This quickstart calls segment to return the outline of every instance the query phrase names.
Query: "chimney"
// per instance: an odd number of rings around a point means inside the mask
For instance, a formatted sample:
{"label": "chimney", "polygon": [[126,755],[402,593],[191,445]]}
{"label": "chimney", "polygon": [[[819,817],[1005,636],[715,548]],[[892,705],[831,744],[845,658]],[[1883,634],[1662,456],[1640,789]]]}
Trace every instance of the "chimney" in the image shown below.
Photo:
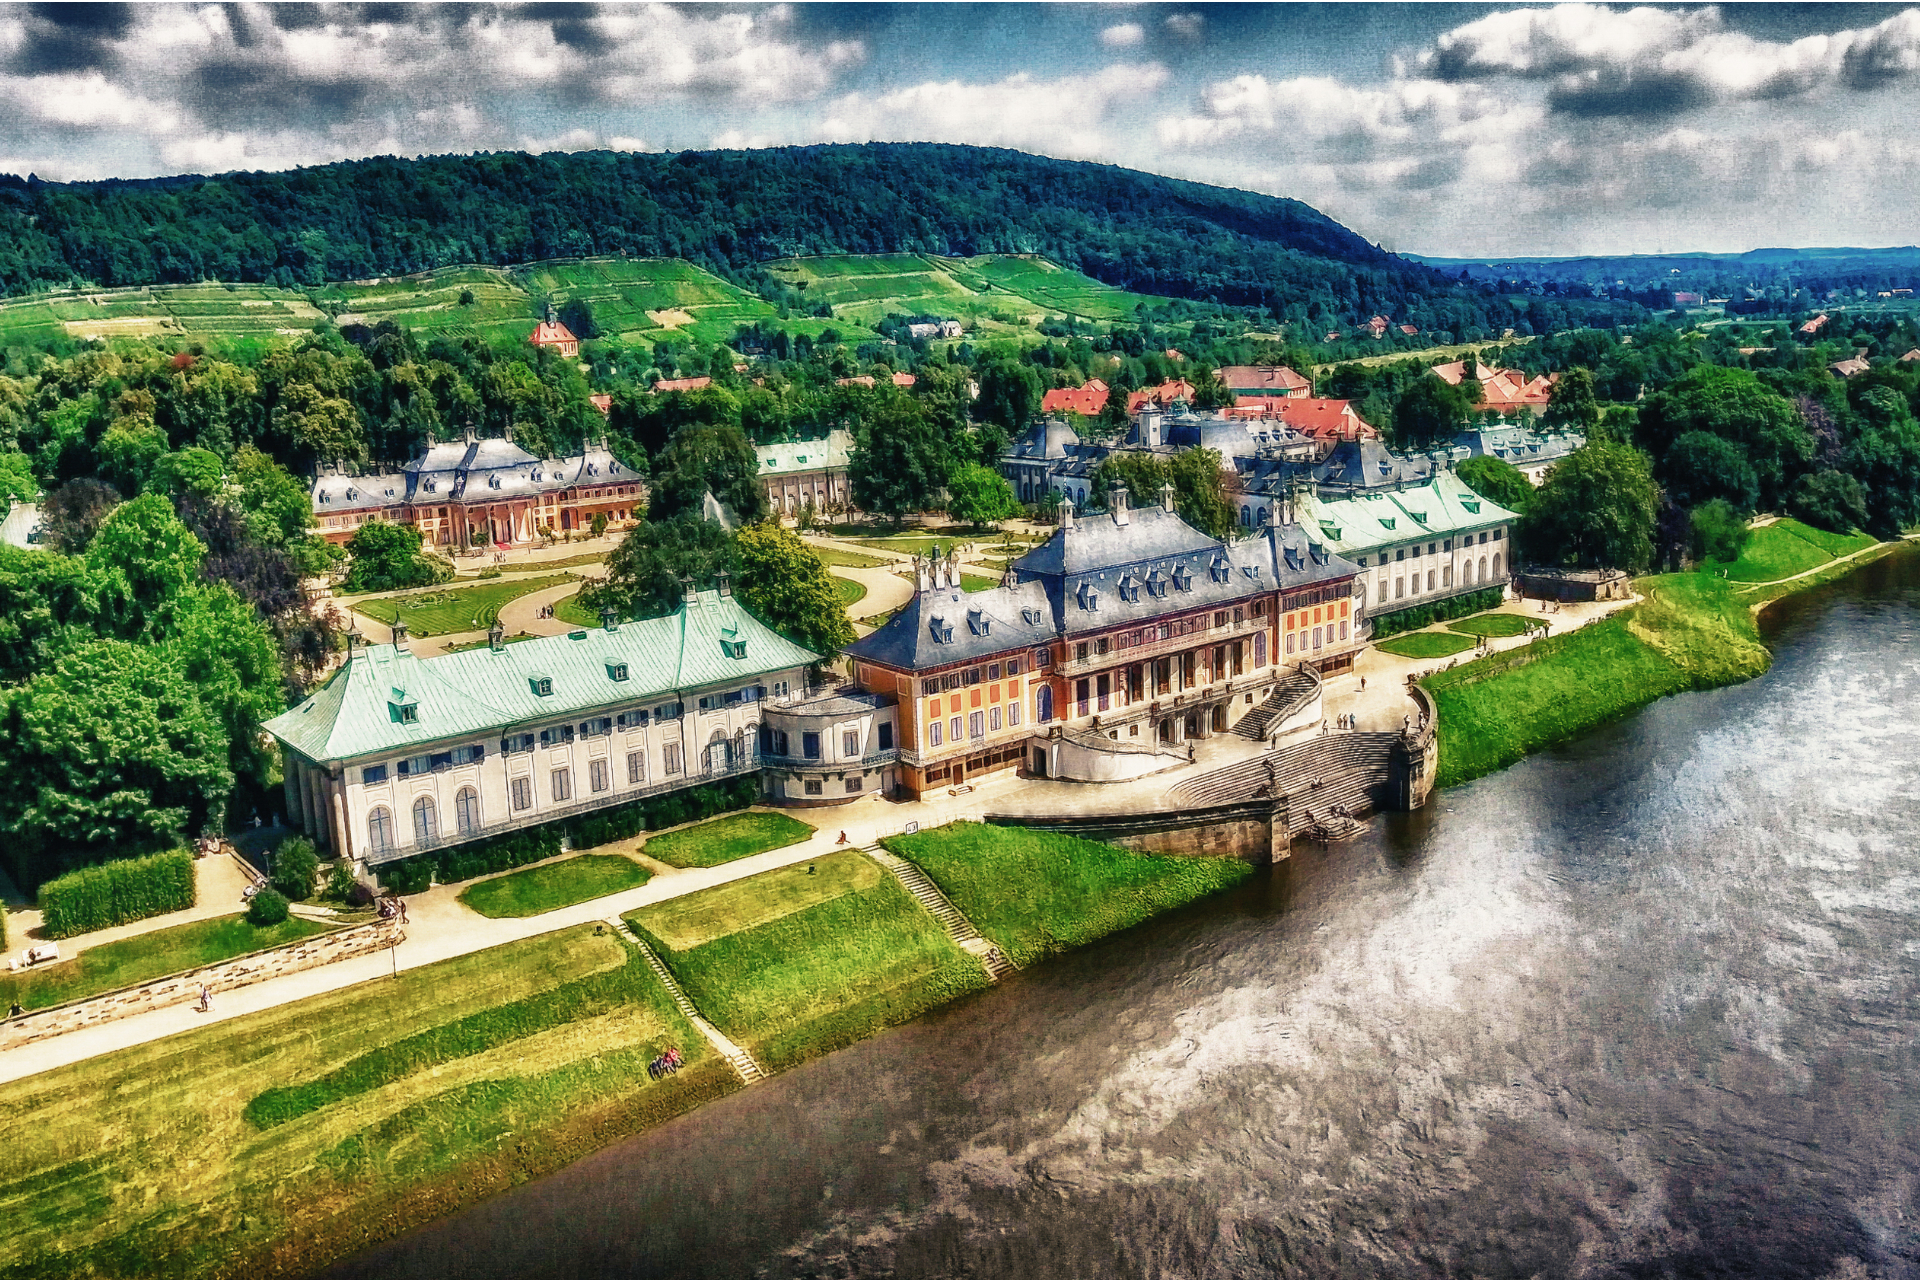
{"label": "chimney", "polygon": [[606,605],[599,611],[604,630],[608,632],[615,632],[618,628],[618,613],[611,605]]}
{"label": "chimney", "polygon": [[505,425],[503,431],[503,438],[510,443],[514,441],[514,430],[512,422],[508,421]]}
{"label": "chimney", "polygon": [[489,629],[488,634],[489,647],[494,653],[503,652],[505,648],[505,635],[504,628],[497,618]]}
{"label": "chimney", "polygon": [[349,658],[361,651],[365,645],[365,638],[355,625],[346,634],[346,641]]}
{"label": "chimney", "polygon": [[731,593],[730,588],[730,575],[723,570],[717,575],[717,585],[718,595],[723,598],[729,597]]}
{"label": "chimney", "polygon": [[396,650],[404,648],[407,638],[407,626],[403,620],[397,620],[392,626],[392,642]]}
{"label": "chimney", "polygon": [[476,441],[476,432],[473,424],[470,420],[465,423],[463,431],[464,442],[471,447]]}
{"label": "chimney", "polygon": [[1074,517],[1073,502],[1070,496],[1063,497],[1059,509],[1059,527],[1063,530],[1071,530],[1074,526]]}
{"label": "chimney", "polygon": [[1167,512],[1172,513],[1176,511],[1176,500],[1175,489],[1171,482],[1165,482],[1161,487],[1160,493],[1163,507]]}
{"label": "chimney", "polygon": [[681,580],[683,599],[683,606],[691,606],[696,602],[697,592],[693,578],[689,575],[684,575]]}
{"label": "chimney", "polygon": [[1108,494],[1108,505],[1114,524],[1118,526],[1127,526],[1130,522],[1130,514],[1128,506],[1129,492],[1123,484],[1115,483],[1110,488]]}
{"label": "chimney", "polygon": [[917,592],[921,594],[927,593],[931,588],[931,579],[930,566],[927,558],[916,554],[913,558]]}

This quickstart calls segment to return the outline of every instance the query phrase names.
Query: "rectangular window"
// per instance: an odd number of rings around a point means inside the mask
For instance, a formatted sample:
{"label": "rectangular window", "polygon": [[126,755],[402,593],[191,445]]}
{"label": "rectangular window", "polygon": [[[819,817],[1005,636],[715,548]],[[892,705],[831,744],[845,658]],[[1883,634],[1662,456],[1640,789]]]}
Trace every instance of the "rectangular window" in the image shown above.
{"label": "rectangular window", "polygon": [[551,797],[556,802],[562,802],[571,798],[571,785],[570,770],[564,769],[554,769],[551,773]]}
{"label": "rectangular window", "polygon": [[1018,726],[1021,722],[1021,704],[1016,700],[1008,705],[1006,711],[1006,722],[1009,727]]}
{"label": "rectangular window", "polygon": [[994,663],[988,665],[987,672],[987,680],[992,681],[1000,680],[1001,667],[999,663]]}
{"label": "rectangular window", "polygon": [[984,713],[976,711],[969,714],[968,722],[969,738],[978,739],[984,736]]}
{"label": "rectangular window", "polygon": [[821,735],[817,732],[802,732],[804,758],[816,760],[821,757]]}
{"label": "rectangular window", "polygon": [[384,783],[388,777],[388,769],[386,765],[377,765],[363,768],[363,785],[369,786]]}
{"label": "rectangular window", "polygon": [[613,725],[610,717],[600,717],[582,723],[580,727],[581,734],[588,737],[603,736],[611,732]]}
{"label": "rectangular window", "polygon": [[771,753],[778,756],[784,757],[789,754],[790,741],[788,732],[783,730],[773,730],[771,734]]}
{"label": "rectangular window", "polygon": [[589,762],[589,772],[590,790],[595,793],[606,791],[610,784],[608,765],[607,761],[603,759],[594,759]]}
{"label": "rectangular window", "polygon": [[1405,578],[1395,578],[1395,598],[1402,598],[1405,594]]}
{"label": "rectangular window", "polygon": [[644,781],[644,752],[630,752],[627,756],[627,768],[628,780],[630,785],[638,784]]}
{"label": "rectangular window", "polygon": [[1340,622],[1340,638],[1343,640],[1347,639],[1349,635],[1348,629],[1349,625],[1346,621]]}
{"label": "rectangular window", "polygon": [[804,794],[808,796],[819,796],[823,794],[823,784],[821,780],[811,779],[805,781],[803,786]]}
{"label": "rectangular window", "polygon": [[638,710],[619,713],[614,717],[616,726],[628,729],[644,727],[648,723],[649,713],[645,710]]}
{"label": "rectangular window", "polygon": [[1104,712],[1108,710],[1110,705],[1111,683],[1111,677],[1104,673],[1097,677],[1096,688],[1097,707],[1099,711]]}
{"label": "rectangular window", "polygon": [[845,780],[845,791],[849,794],[856,794],[862,792],[863,780],[858,777],[850,777]]}
{"label": "rectangular window", "polygon": [[1019,675],[1021,666],[1019,659],[1011,659],[1006,664],[1006,673],[1009,677]]}
{"label": "rectangular window", "polygon": [[1379,580],[1378,601],[1384,603],[1387,599],[1387,584],[1385,579]]}
{"label": "rectangular window", "polygon": [[656,719],[677,719],[681,717],[684,711],[684,703],[676,702],[655,707],[652,713]]}
{"label": "rectangular window", "polygon": [[513,778],[510,783],[510,791],[512,807],[516,811],[524,811],[532,808],[531,778],[523,776]]}
{"label": "rectangular window", "polygon": [[1213,616],[1213,627],[1218,628],[1223,627],[1227,625],[1227,613],[1224,611],[1216,611]]}
{"label": "rectangular window", "polygon": [[663,765],[666,774],[670,776],[681,774],[683,769],[682,745],[677,742],[671,742],[664,745],[663,750]]}
{"label": "rectangular window", "polygon": [[893,724],[884,722],[878,725],[878,744],[881,751],[893,749]]}
{"label": "rectangular window", "polygon": [[461,765],[478,762],[484,759],[485,749],[483,745],[475,744],[455,748],[451,753],[452,763],[456,765]]}
{"label": "rectangular window", "polygon": [[1076,646],[1076,660],[1084,662],[1088,657],[1088,645],[1084,642],[1079,642]]}
{"label": "rectangular window", "polygon": [[940,746],[943,742],[943,726],[941,721],[935,720],[929,723],[929,741],[931,746]]}
{"label": "rectangular window", "polygon": [[854,758],[860,756],[858,731],[845,730],[842,734],[842,758]]}
{"label": "rectangular window", "polygon": [[503,753],[511,754],[528,752],[534,749],[535,743],[535,735],[531,733],[522,733],[503,738],[501,744]]}
{"label": "rectangular window", "polygon": [[562,745],[572,741],[574,737],[574,729],[572,725],[565,725],[542,730],[539,735],[540,745],[548,747]]}
{"label": "rectangular window", "polygon": [[1077,709],[1076,714],[1083,716],[1089,714],[1090,682],[1084,678],[1077,681],[1075,686]]}
{"label": "rectangular window", "polygon": [[1295,652],[1296,637],[1294,633],[1289,633],[1286,637],[1285,652],[1290,655]]}

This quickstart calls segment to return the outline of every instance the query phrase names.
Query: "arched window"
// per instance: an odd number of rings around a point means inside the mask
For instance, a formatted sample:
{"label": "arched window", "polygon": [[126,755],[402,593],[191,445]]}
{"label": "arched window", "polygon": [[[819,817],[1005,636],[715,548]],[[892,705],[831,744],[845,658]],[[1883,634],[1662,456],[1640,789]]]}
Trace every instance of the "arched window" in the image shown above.
{"label": "arched window", "polygon": [[390,811],[384,807],[377,807],[370,812],[368,819],[369,842],[370,850],[375,853],[387,853],[393,849],[393,825]]}
{"label": "arched window", "polygon": [[729,746],[724,730],[715,730],[704,752],[705,758],[705,768],[709,771],[716,771],[726,768],[729,764]]}
{"label": "arched window", "polygon": [[1472,560],[1468,559],[1462,566],[1462,581],[1463,585],[1472,585],[1474,582],[1474,568]]}
{"label": "arched window", "polygon": [[1488,562],[1486,557],[1482,556],[1479,560],[1479,566],[1478,570],[1479,576],[1478,580],[1483,583],[1488,580]]}
{"label": "arched window", "polygon": [[415,843],[422,844],[432,841],[437,833],[433,800],[427,796],[420,796],[414,803],[412,810]]}
{"label": "arched window", "polygon": [[1042,724],[1049,723],[1053,718],[1053,696],[1051,686],[1042,684],[1038,689],[1035,696],[1036,723]]}
{"label": "arched window", "polygon": [[477,792],[473,787],[464,787],[455,795],[457,832],[464,834],[476,832],[480,825],[480,804]]}
{"label": "arched window", "polygon": [[1451,564],[1443,566],[1442,575],[1442,586],[1449,588],[1453,585],[1453,568]]}
{"label": "arched window", "polygon": [[1502,572],[1502,562],[1500,553],[1495,553],[1492,560],[1492,571],[1493,575],[1496,579],[1500,577]]}
{"label": "arched window", "polygon": [[1243,505],[1240,510],[1240,522],[1243,527],[1251,527],[1251,510],[1249,506]]}

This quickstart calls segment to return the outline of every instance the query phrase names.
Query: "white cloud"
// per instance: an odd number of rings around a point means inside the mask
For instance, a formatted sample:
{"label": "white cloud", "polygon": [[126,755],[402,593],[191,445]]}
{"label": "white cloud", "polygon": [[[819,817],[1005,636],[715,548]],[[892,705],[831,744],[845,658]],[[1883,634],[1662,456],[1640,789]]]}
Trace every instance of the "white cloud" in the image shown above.
{"label": "white cloud", "polygon": [[1142,44],[1145,38],[1144,28],[1138,23],[1128,22],[1107,27],[1101,32],[1100,39],[1104,46],[1110,48],[1123,48],[1136,46]]}
{"label": "white cloud", "polygon": [[1165,21],[1165,26],[1175,35],[1185,39],[1196,39],[1203,32],[1205,20],[1202,14],[1195,12],[1188,12],[1169,16]]}
{"label": "white cloud", "polygon": [[850,94],[834,101],[817,130],[817,140],[850,142],[880,139],[899,141],[939,141],[1028,149],[1066,157],[1092,157],[1110,154],[1113,143],[1101,127],[1117,106],[1156,94],[1171,78],[1165,66],[1152,62],[1141,64],[1118,64],[1088,75],[1041,79],[1022,73],[994,83],[926,82],[881,95]]}
{"label": "white cloud", "polygon": [[136,128],[144,132],[167,133],[179,123],[179,114],[167,105],[148,101],[107,80],[100,72],[15,78],[0,83],[0,92],[13,101],[17,110],[35,119],[52,124],[85,127],[119,126]]}

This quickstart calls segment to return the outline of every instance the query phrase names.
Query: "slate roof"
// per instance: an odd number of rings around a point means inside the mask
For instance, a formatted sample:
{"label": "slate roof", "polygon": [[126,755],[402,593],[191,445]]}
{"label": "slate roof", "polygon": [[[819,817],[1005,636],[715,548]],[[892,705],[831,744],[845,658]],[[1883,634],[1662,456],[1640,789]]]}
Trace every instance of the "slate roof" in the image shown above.
{"label": "slate roof", "polygon": [[636,482],[642,479],[601,444],[589,445],[578,456],[539,460],[508,438],[491,438],[433,443],[398,472],[356,476],[324,471],[316,477],[309,497],[315,512],[330,513],[380,509],[395,504],[479,501],[531,496],[581,485]]}
{"label": "slate roof", "polygon": [[1048,419],[1036,423],[1015,440],[1005,456],[1013,459],[1033,461],[1064,458],[1080,447],[1081,442],[1076,432],[1062,420]]}
{"label": "slate roof", "polygon": [[1525,425],[1475,427],[1456,436],[1455,445],[1468,451],[1471,456],[1491,456],[1519,466],[1562,458],[1585,443],[1585,437],[1579,432],[1542,432]]}
{"label": "slate roof", "polygon": [[[734,597],[708,590],[672,615],[506,645],[498,651],[485,647],[424,659],[398,645],[362,647],[322,688],[298,706],[266,722],[262,728],[312,761],[344,760],[484,734],[717,685],[737,684],[761,675],[818,662],[822,657],[786,639],[752,616]],[[745,657],[733,658],[723,649],[722,640],[746,642]],[[416,721],[403,722],[400,706],[417,706]],[[616,681],[610,668],[625,663],[628,678]],[[538,695],[536,680],[551,680],[551,694]]]}

